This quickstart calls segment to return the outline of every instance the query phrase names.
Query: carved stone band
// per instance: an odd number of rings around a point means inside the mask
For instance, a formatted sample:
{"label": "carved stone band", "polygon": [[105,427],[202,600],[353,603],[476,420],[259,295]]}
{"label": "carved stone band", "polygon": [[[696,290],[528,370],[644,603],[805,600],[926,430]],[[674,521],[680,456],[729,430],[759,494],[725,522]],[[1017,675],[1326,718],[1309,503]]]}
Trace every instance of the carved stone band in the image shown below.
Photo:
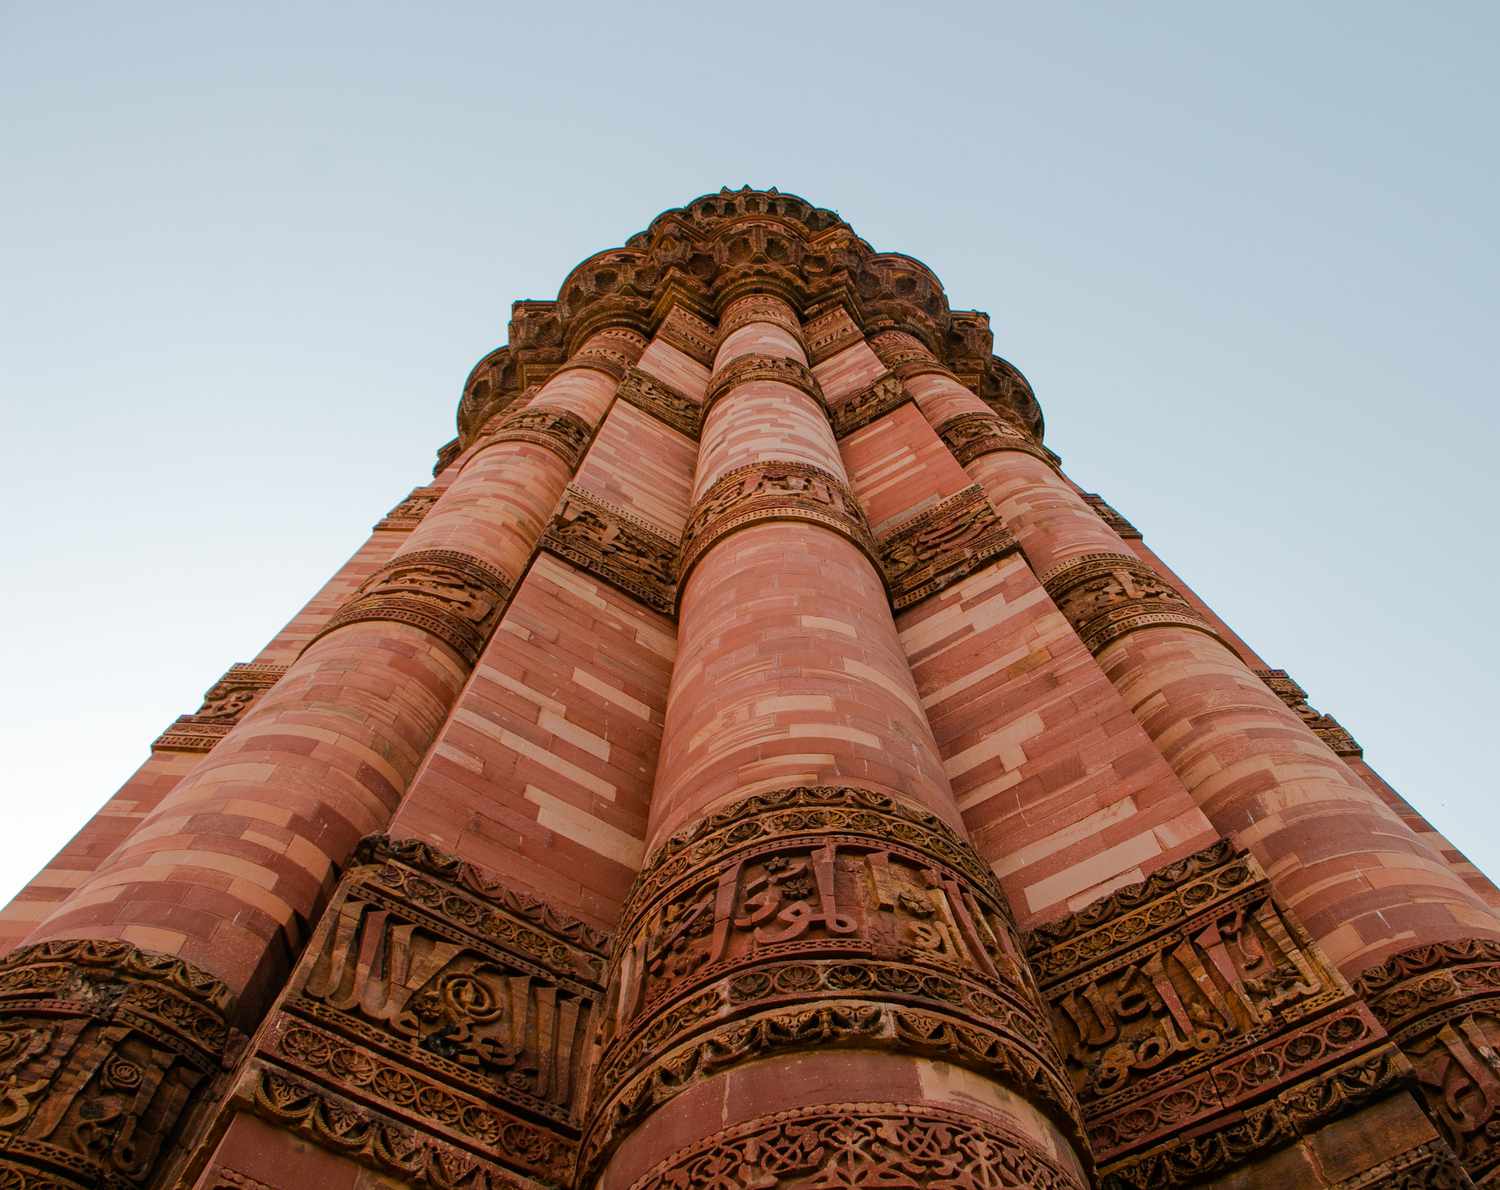
{"label": "carved stone band", "polygon": [[570,471],[577,471],[593,435],[593,427],[576,414],[569,411],[529,405],[500,415],[493,427],[487,427],[477,439],[469,463],[486,447],[505,441],[525,441],[543,446],[557,454],[567,465]]}
{"label": "carved stone band", "polygon": [[1500,942],[1482,939],[1464,939],[1412,948],[1360,974],[1353,983],[1413,1066],[1425,1107],[1475,1182],[1484,1186],[1500,1167]]}
{"label": "carved stone band", "polygon": [[835,437],[840,440],[875,421],[910,401],[910,395],[897,377],[888,372],[877,378],[864,388],[846,398],[831,414]]}
{"label": "carved stone band", "polygon": [[739,385],[750,381],[763,380],[775,381],[795,388],[812,398],[823,410],[827,408],[821,388],[811,370],[799,361],[791,358],[761,354],[750,354],[738,357],[715,374],[709,384],[702,404],[701,419],[706,423],[709,411],[717,400]]}
{"label": "carved stone band", "polygon": [[864,551],[881,574],[880,559],[862,512],[851,492],[838,477],[820,468],[800,462],[771,460],[732,469],[716,480],[695,507],[684,530],[679,564],[677,593],[679,601],[691,570],[711,545],[737,529],[769,520],[809,520],[840,533]]}
{"label": "carved stone band", "polygon": [[992,412],[976,412],[958,414],[937,427],[938,434],[962,466],[966,466],[975,459],[986,454],[1002,451],[1016,451],[1028,454],[1054,467],[1055,463],[1046,450],[1019,427]]}
{"label": "carved stone band", "polygon": [[964,489],[894,529],[879,541],[887,588],[894,609],[900,611],[972,574],[990,561],[1017,547],[1017,543],[989,502],[982,488],[976,484]]}
{"label": "carved stone band", "polygon": [[1362,756],[1363,749],[1352,736],[1333,716],[1321,713],[1309,704],[1307,693],[1282,669],[1256,669],[1256,673],[1287,707],[1296,713],[1318,737],[1338,755],[1348,757]]}
{"label": "carved stone band", "polygon": [[566,491],[554,517],[540,540],[539,546],[563,558],[666,615],[671,615],[675,607],[678,544],[664,537],[640,519],[571,485]]}
{"label": "carved stone band", "polygon": [[192,1101],[219,1069],[232,1038],[230,990],[224,983],[180,960],[115,941],[60,940],[22,947],[0,959],[0,1067],[5,1075],[0,1104],[0,1184],[28,1187],[147,1187],[172,1152]]}
{"label": "carved stone band", "polygon": [[1097,655],[1106,645],[1137,629],[1161,626],[1191,628],[1223,641],[1182,596],[1145,563],[1132,555],[1100,552],[1086,554],[1070,559],[1038,576],[1042,584],[1091,652]]}
{"label": "carved stone band", "polygon": [[617,381],[623,380],[646,348],[648,342],[640,333],[626,326],[612,326],[596,332],[559,367],[554,375],[570,369],[589,368],[605,373]]}
{"label": "carved stone band", "polygon": [[1123,539],[1142,539],[1142,534],[1099,495],[1095,493],[1082,493],[1082,497],[1108,527]]}
{"label": "carved stone band", "polygon": [[718,328],[718,342],[722,344],[729,335],[744,326],[756,323],[767,323],[775,325],[789,332],[805,352],[807,348],[802,325],[788,305],[779,298],[768,295],[750,295],[733,301],[720,320]]}
{"label": "carved stone band", "polygon": [[411,531],[417,527],[441,495],[441,489],[429,486],[413,489],[407,497],[374,526],[375,530]]}
{"label": "carved stone band", "polygon": [[663,422],[696,442],[701,428],[701,410],[698,403],[638,369],[631,369],[617,391],[619,398]]}
{"label": "carved stone band", "polygon": [[637,881],[616,934],[590,1120],[580,1165],[587,1178],[637,1120],[691,1084],[728,1065],[778,1052],[841,1044],[918,1055],[967,1066],[1015,1089],[1081,1141],[1077,1111],[1039,1000],[993,878],[970,847],[934,816],[879,794],[848,787],[798,788],[752,797],[716,814],[657,850]]}
{"label": "carved stone band", "polygon": [[205,694],[203,703],[195,713],[181,716],[151,745],[153,751],[205,752],[211,750],[235,725],[248,707],[285,674],[287,666],[265,664],[237,663]]}
{"label": "carved stone band", "polygon": [[469,665],[474,666],[499,620],[513,585],[503,571],[468,554],[449,550],[418,550],[398,555],[365,581],[312,640],[317,640],[346,625],[371,621],[394,621],[423,629],[449,645]]}
{"label": "carved stone band", "polygon": [[704,1187],[753,1187],[768,1190],[808,1186],[943,1187],[960,1190],[1082,1190],[1082,1182],[1029,1139],[989,1116],[969,1115],[927,1104],[885,1103],[833,1103],[763,1116],[723,1131],[679,1151],[633,1183],[631,1190],[695,1190]]}
{"label": "carved stone band", "polygon": [[810,318],[804,326],[808,355],[813,364],[819,364],[863,339],[863,334],[842,304]]}
{"label": "carved stone band", "polygon": [[679,304],[672,307],[658,329],[657,337],[707,367],[711,367],[716,349],[717,333],[713,325]]}

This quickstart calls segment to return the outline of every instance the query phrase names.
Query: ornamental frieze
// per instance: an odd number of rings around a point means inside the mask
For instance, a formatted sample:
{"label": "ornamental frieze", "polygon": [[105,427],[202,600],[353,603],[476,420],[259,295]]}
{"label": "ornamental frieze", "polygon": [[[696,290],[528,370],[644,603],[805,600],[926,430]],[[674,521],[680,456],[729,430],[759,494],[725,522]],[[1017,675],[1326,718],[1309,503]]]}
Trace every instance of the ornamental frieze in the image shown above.
{"label": "ornamental frieze", "polygon": [[541,445],[556,454],[566,463],[570,471],[576,471],[592,439],[593,427],[573,412],[528,404],[501,415],[479,435],[474,445],[474,453],[498,442],[523,441]]}
{"label": "ornamental frieze", "polygon": [[0,1033],[0,1185],[88,1190],[148,1187],[180,1139],[194,1095],[207,1091],[238,1037],[229,1024],[232,995],[224,983],[180,960],[115,941],[62,939],[19,948],[0,960],[0,1004],[6,1025]]}
{"label": "ornamental frieze", "polygon": [[950,418],[937,427],[937,433],[961,465],[965,466],[983,455],[1003,451],[1015,451],[1028,454],[1052,466],[1054,462],[1048,452],[1018,426],[990,411],[975,411]]}
{"label": "ornamental frieze", "polygon": [[1355,757],[1362,756],[1363,749],[1333,716],[1321,713],[1309,704],[1307,693],[1283,669],[1259,669],[1254,672],[1314,733],[1338,755]]}
{"label": "ornamental frieze", "polygon": [[930,815],[866,791],[825,787],[788,790],[745,799],[659,848],[642,870],[616,932],[595,1070],[593,1104],[580,1169],[587,1179],[627,1130],[656,1107],[717,1070],[774,1053],[843,1045],[918,1054],[977,1069],[1019,1091],[1079,1137],[1076,1107],[1006,909],[982,863],[952,830]]}
{"label": "ornamental frieze", "polygon": [[769,323],[785,330],[806,350],[803,327],[793,311],[781,299],[768,295],[750,295],[734,301],[719,322],[718,331],[718,341],[721,345],[734,331],[754,323]]}
{"label": "ornamental frieze", "polygon": [[798,389],[826,408],[824,396],[816,378],[808,367],[799,361],[788,357],[753,353],[739,356],[715,373],[709,384],[702,403],[702,420],[706,422],[709,411],[717,400],[741,384],[752,381],[774,381]]}
{"label": "ornamental frieze", "polygon": [[392,621],[418,627],[446,643],[471,666],[476,663],[501,615],[513,584],[502,571],[467,554],[450,550],[420,550],[399,554],[361,584],[313,640],[349,624],[373,621]]}
{"label": "ornamental frieze", "polygon": [[1359,1000],[1276,898],[1264,873],[1249,854],[1222,841],[1029,936],[1026,950],[1043,990],[1105,1188],[1144,1189],[1188,1184],[1213,1176],[1302,1136],[1369,1099],[1390,1092],[1410,1071],[1369,1008]]}
{"label": "ornamental frieze", "polygon": [[374,526],[375,530],[409,531],[415,529],[431,509],[441,494],[441,489],[431,486],[414,488],[410,494]]}
{"label": "ornamental frieze", "polygon": [[1411,948],[1362,973],[1353,983],[1414,1067],[1424,1106],[1477,1184],[1486,1184],[1500,1168],[1500,942],[1483,939],[1466,939]]}
{"label": "ornamental frieze", "polygon": [[909,394],[898,378],[887,372],[845,399],[831,414],[835,437],[840,440],[872,423],[911,400]]}
{"label": "ornamental frieze", "polygon": [[971,485],[889,532],[879,542],[886,583],[893,608],[898,612],[956,583],[1018,545],[978,485]]}
{"label": "ornamental frieze", "polygon": [[992,1116],[965,1114],[926,1103],[831,1103],[763,1116],[715,1134],[672,1155],[632,1183],[632,1190],[799,1190],[810,1187],[942,1187],[948,1190],[1084,1190],[1077,1175],[1037,1148],[1036,1143]]}
{"label": "ornamental frieze", "polygon": [[698,439],[701,426],[701,409],[699,403],[685,396],[659,380],[633,367],[617,391],[618,397],[695,441]]}
{"label": "ornamental frieze", "polygon": [[863,339],[863,333],[841,303],[828,310],[815,315],[804,324],[804,336],[809,359],[815,365],[821,363]]}
{"label": "ornamental frieze", "polygon": [[1081,493],[1083,499],[1103,522],[1122,539],[1142,539],[1142,534],[1097,493]]}
{"label": "ornamental frieze", "polygon": [[557,372],[580,368],[588,368],[603,372],[617,381],[623,380],[645,349],[647,341],[641,334],[625,327],[609,327],[594,334],[558,368]]}
{"label": "ornamental frieze", "polygon": [[242,717],[245,711],[285,674],[287,666],[255,663],[237,663],[205,694],[203,703],[195,713],[181,716],[151,745],[153,751],[205,752],[212,749]]}
{"label": "ornamental frieze", "polygon": [[677,543],[659,534],[640,519],[571,485],[565,491],[556,513],[539,541],[540,547],[560,556],[663,614],[671,615],[675,609]]}
{"label": "ornamental frieze", "polygon": [[694,565],[712,544],[736,529],[767,520],[808,520],[837,531],[862,549],[879,569],[879,557],[861,508],[845,483],[834,474],[811,464],[791,461],[769,460],[731,469],[714,482],[692,510],[684,530],[678,569],[678,591],[679,597]]}
{"label": "ornamental frieze", "polygon": [[1188,627],[1220,639],[1211,626],[1199,616],[1187,600],[1149,566],[1134,555],[1100,552],[1080,555],[1063,562],[1038,576],[1042,585],[1091,652],[1097,655],[1106,645],[1137,629],[1162,626]]}
{"label": "ornamental frieze", "polygon": [[717,332],[712,324],[677,303],[669,312],[657,332],[658,337],[706,367],[711,366],[716,352]]}

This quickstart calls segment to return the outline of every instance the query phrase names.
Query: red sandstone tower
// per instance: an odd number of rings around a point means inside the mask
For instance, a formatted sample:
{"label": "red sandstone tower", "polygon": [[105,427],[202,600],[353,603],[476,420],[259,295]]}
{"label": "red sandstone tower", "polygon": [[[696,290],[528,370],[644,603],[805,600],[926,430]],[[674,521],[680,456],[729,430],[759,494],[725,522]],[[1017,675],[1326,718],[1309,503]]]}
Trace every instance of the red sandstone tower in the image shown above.
{"label": "red sandstone tower", "polygon": [[1462,1187],[1500,1182],[1500,893],[1366,765],[1351,737],[1199,601],[1114,510],[1063,475],[1027,381],[992,350],[986,315],[950,309],[938,279],[912,257],[876,253],[833,213],[786,194],[745,190],[702,197],[574,269],[555,300],[516,302],[508,339],[472,372],[432,483],[413,490],[258,658],[231,668],[111,801],[0,916],[9,953],[0,963],[0,1188],[82,1187],[799,1190],[842,1188]]}

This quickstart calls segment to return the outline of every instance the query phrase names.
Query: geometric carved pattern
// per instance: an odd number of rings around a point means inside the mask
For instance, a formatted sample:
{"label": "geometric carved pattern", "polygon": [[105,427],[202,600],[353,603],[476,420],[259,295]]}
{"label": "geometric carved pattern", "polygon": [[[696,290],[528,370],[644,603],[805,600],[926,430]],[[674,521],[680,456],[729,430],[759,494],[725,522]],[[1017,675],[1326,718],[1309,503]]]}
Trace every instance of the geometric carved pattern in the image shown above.
{"label": "geometric carved pattern", "polygon": [[843,480],[822,468],[799,462],[768,460],[731,469],[718,478],[692,509],[683,533],[678,574],[679,595],[694,564],[714,542],[736,529],[765,520],[809,520],[837,531],[862,549],[880,571],[879,556],[859,505]]}
{"label": "geometric carved pattern", "polygon": [[886,372],[862,389],[846,398],[832,413],[834,436],[841,440],[909,401],[910,397],[904,386],[893,374]]}
{"label": "geometric carved pattern", "polygon": [[147,1186],[172,1148],[195,1093],[207,1090],[235,1036],[228,1023],[232,994],[223,983],[180,960],[115,941],[63,940],[23,947],[0,959],[0,1005],[5,1021],[0,1044],[0,1186],[75,1190]]}
{"label": "geometric carved pattern", "polygon": [[1038,576],[1040,582],[1092,654],[1097,655],[1107,644],[1137,629],[1165,625],[1190,628],[1221,639],[1182,596],[1146,564],[1133,555],[1099,551],[1070,558]]}
{"label": "geometric carved pattern", "polygon": [[365,581],[312,640],[316,641],[341,626],[365,621],[394,621],[422,628],[447,644],[470,665],[475,665],[502,611],[513,584],[499,568],[454,550],[417,550],[399,554]]}
{"label": "geometric carved pattern", "polygon": [[1282,669],[1259,669],[1254,671],[1279,698],[1306,723],[1309,728],[1339,756],[1362,756],[1362,748],[1334,717],[1319,712],[1308,704],[1306,692]]}
{"label": "geometric carved pattern", "polygon": [[737,1063],[783,1052],[842,1045],[923,1055],[977,1069],[1017,1089],[1073,1136],[1081,1135],[1076,1106],[993,876],[963,840],[938,818],[879,793],[844,787],[800,787],[748,798],[704,820],[657,849],[639,876],[616,930],[589,1125],[579,1169],[585,1185],[621,1138],[641,1118],[703,1077]]}
{"label": "geometric carved pattern", "polygon": [[387,1173],[441,1186],[518,1186],[571,1184],[589,1052],[604,960],[599,932],[426,845],[377,837],[366,840],[336,893],[238,1084],[236,1096],[249,1108]]}
{"label": "geometric carved pattern", "polygon": [[674,613],[677,544],[664,537],[633,516],[572,486],[567,488],[554,518],[538,544],[638,599],[664,615]]}
{"label": "geometric carved pattern", "polygon": [[408,531],[417,527],[441,494],[441,489],[429,486],[414,488],[407,497],[374,526],[374,530],[395,530]]}
{"label": "geometric carved pattern", "polygon": [[1358,999],[1274,897],[1268,881],[1252,857],[1223,840],[1030,935],[1026,947],[1046,997],[1106,1187],[1147,1189],[1180,1185],[1217,1175],[1310,1132],[1368,1099],[1386,1094],[1408,1070],[1368,1007]]}
{"label": "geometric carved pattern", "polygon": [[989,453],[1000,451],[1019,451],[1031,455],[1050,465],[1054,465],[1052,456],[1022,429],[992,412],[987,411],[957,414],[937,427],[937,433],[961,465],[966,466],[975,459]]}
{"label": "geometric carved pattern", "polygon": [[525,441],[543,446],[557,454],[572,470],[576,470],[593,436],[593,428],[575,413],[545,407],[535,408],[529,405],[501,415],[479,435],[474,444],[476,449],[504,441]]}
{"label": "geometric carved pattern", "polygon": [[928,1104],[834,1103],[778,1113],[730,1128],[671,1156],[633,1184],[632,1190],[809,1190],[816,1187],[918,1188],[939,1186],[948,1190],[1083,1190],[1077,1178],[1022,1137],[990,1117],[965,1115]]}
{"label": "geometric carved pattern", "polygon": [[1426,1109],[1478,1185],[1489,1177],[1500,1181],[1500,942],[1467,939],[1412,948],[1362,973],[1353,983],[1412,1064]]}
{"label": "geometric carved pattern", "polygon": [[1081,493],[1082,497],[1090,506],[1105,524],[1123,539],[1142,539],[1142,534],[1101,497],[1095,493]]}
{"label": "geometric carved pattern", "polygon": [[695,441],[699,438],[701,418],[699,404],[638,369],[632,368],[617,391],[617,396]]}
{"label": "geometric carved pattern", "polygon": [[986,563],[1016,547],[1016,540],[1003,524],[979,485],[971,485],[888,533],[879,540],[886,583],[894,610],[900,611],[966,577]]}
{"label": "geometric carved pattern", "polygon": [[704,395],[701,412],[705,424],[711,408],[719,399],[741,384],[754,381],[772,381],[795,388],[814,400],[826,411],[827,406],[821,388],[810,369],[799,361],[791,358],[764,354],[747,354],[738,357],[715,372]]}
{"label": "geometric carved pattern", "polygon": [[237,662],[206,694],[203,703],[195,713],[179,717],[151,746],[153,751],[210,751],[239,720],[248,707],[285,674],[287,666]]}

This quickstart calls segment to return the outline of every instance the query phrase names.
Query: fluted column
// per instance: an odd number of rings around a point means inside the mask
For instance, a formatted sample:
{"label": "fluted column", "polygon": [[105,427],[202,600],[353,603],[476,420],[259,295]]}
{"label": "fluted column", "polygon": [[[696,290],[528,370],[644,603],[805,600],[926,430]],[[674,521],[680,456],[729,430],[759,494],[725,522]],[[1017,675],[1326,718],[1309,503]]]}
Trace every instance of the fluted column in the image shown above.
{"label": "fluted column", "polygon": [[[32,1155],[10,1145],[0,1166],[82,1169],[83,1182],[118,1176],[144,1184],[191,1098],[220,1059],[232,1024],[251,1025],[285,975],[311,916],[358,839],[384,827],[488,638],[548,517],[623,376],[645,345],[635,332],[609,329],[593,335],[524,408],[503,415],[476,442],[461,470],[399,551],[352,595],[273,687],[76,891],[5,962],[6,1025],[30,1030],[30,1047],[10,1068],[29,1088],[24,1105],[7,1118]],[[51,1027],[34,1023],[24,1003],[44,989],[69,1002]]]}
{"label": "fluted column", "polygon": [[875,1184],[928,1184],[970,1172],[975,1185],[998,1184],[1002,1169],[1028,1185],[1067,1187],[1084,1183],[1075,1107],[993,878],[969,847],[899,643],[863,516],[852,497],[792,309],[764,293],[728,304],[706,405],[692,512],[681,551],[679,643],[651,812],[647,859],[617,929],[590,1120],[582,1147],[580,1186],[751,1184],[751,1177],[842,1176]]}

